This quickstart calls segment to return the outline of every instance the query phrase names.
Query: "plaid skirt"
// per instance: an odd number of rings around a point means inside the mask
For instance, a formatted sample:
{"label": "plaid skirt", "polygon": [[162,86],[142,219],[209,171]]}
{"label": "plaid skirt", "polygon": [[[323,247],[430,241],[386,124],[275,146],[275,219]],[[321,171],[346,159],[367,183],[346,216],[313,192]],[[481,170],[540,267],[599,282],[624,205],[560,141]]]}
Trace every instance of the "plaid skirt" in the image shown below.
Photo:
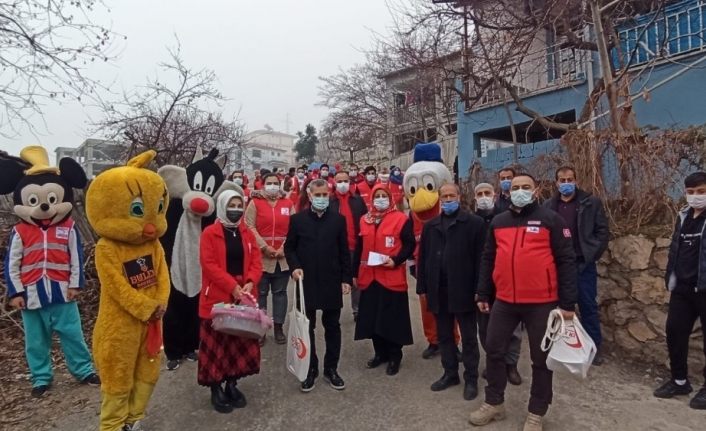
{"label": "plaid skirt", "polygon": [[260,352],[259,339],[249,339],[230,335],[213,330],[211,319],[202,319],[200,329],[200,345],[198,355],[198,384],[204,386],[219,384],[228,379],[235,379],[259,373],[260,367]]}

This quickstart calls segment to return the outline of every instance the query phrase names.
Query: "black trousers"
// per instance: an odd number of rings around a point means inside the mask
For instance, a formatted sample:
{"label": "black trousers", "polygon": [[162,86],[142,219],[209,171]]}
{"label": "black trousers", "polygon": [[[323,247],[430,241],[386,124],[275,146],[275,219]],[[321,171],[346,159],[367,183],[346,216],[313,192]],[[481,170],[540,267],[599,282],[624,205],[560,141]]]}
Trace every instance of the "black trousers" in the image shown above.
{"label": "black trousers", "polygon": [[401,361],[403,355],[402,352],[402,345],[395,343],[380,336],[376,334],[372,335],[373,348],[374,346],[375,355],[378,356],[384,360],[397,361]]}
{"label": "black trousers", "polygon": [[[321,319],[324,330],[324,336],[326,347],[324,359],[324,370],[331,369],[336,370],[339,362],[341,349],[341,337],[340,320],[341,308],[336,309],[322,310],[322,315]],[[319,370],[319,362],[316,351],[315,338],[316,318],[316,310],[305,310],[310,323],[309,330],[311,349],[310,370]]]}
{"label": "black trousers", "polygon": [[[688,378],[688,357],[690,336],[697,318],[700,319],[703,334],[704,354],[706,358],[706,293],[672,291],[670,298],[666,327],[667,343],[669,354],[672,378],[676,380],[683,380]],[[706,378],[706,366],[703,371],[704,378]]]}
{"label": "black trousers", "polygon": [[543,352],[541,348],[541,342],[545,332],[547,321],[550,311],[556,308],[557,303],[535,304],[511,304],[497,299],[491,309],[486,343],[487,347],[487,376],[488,384],[485,390],[485,401],[492,405],[498,405],[504,403],[504,394],[507,384],[507,369],[505,359],[511,337],[518,323],[524,323],[527,330],[532,366],[532,378],[528,411],[534,414],[542,416],[546,414],[553,397],[552,386],[553,373],[546,367],[547,352]]}
{"label": "black trousers", "polygon": [[172,286],[171,289],[166,312],[163,318],[163,341],[165,354],[168,360],[176,360],[181,359],[184,355],[198,350],[199,342],[200,320],[198,315],[199,301],[199,294],[191,298],[180,292]]}
{"label": "black trousers", "polygon": [[459,363],[454,337],[454,323],[457,322],[459,328],[462,346],[462,359],[464,366],[464,379],[467,381],[478,381],[478,374],[479,358],[480,356],[477,335],[477,320],[475,312],[451,313],[444,311],[439,313],[435,314],[442,366],[447,374],[458,374]]}
{"label": "black trousers", "polygon": [[[505,361],[507,365],[517,366],[520,357],[522,337],[522,326],[519,324],[513,333],[508,347],[508,351],[505,357]],[[490,318],[490,314],[486,313],[480,313],[477,315],[478,325],[478,330],[480,342],[485,352],[487,352],[487,347],[486,343],[487,335],[487,330]],[[491,308],[494,301],[494,297],[489,303]]]}

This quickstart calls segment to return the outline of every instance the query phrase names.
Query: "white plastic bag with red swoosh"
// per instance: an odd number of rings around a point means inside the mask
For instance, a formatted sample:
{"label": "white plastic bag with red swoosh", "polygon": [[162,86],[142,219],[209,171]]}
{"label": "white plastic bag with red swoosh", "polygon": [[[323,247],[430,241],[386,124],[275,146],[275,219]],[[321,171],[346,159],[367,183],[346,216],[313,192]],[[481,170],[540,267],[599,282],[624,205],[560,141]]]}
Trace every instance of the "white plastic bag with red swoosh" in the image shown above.
{"label": "white plastic bag with red swoosh", "polygon": [[[287,369],[293,374],[302,382],[306,379],[308,373],[310,362],[310,355],[309,320],[306,315],[305,309],[303,282],[302,278],[298,281],[292,308],[289,314],[288,347],[287,348]],[[297,295],[299,299],[297,302]]]}
{"label": "white plastic bag with red swoosh", "polygon": [[546,363],[548,368],[553,371],[568,373],[574,376],[585,378],[592,363],[597,350],[595,343],[583,328],[575,315],[572,321],[564,320],[559,308],[550,312],[545,333],[541,347],[543,351],[549,351]]}

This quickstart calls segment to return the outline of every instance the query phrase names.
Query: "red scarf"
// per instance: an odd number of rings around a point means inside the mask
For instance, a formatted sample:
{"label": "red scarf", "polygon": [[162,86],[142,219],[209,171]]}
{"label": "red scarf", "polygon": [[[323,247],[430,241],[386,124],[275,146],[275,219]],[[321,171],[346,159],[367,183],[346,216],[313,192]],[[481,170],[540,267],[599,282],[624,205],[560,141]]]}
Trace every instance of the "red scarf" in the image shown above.
{"label": "red scarf", "polygon": [[342,194],[336,192],[336,196],[339,201],[339,214],[344,216],[346,221],[347,235],[349,250],[353,251],[356,247],[356,237],[355,233],[353,216],[349,201],[350,193]]}

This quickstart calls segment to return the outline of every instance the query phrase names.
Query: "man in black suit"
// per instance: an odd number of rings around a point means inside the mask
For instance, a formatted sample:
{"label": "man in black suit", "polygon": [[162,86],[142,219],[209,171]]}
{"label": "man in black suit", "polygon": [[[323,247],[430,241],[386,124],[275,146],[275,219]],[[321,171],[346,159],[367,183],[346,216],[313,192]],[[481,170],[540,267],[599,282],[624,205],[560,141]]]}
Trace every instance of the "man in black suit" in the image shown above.
{"label": "man in black suit", "polygon": [[291,216],[288,235],[284,247],[285,255],[295,280],[306,277],[304,288],[305,310],[310,323],[311,357],[309,373],[301,388],[302,392],[308,392],[313,389],[319,372],[315,344],[316,310],[322,310],[322,323],[325,332],[326,352],[324,359],[324,377],[334,389],[343,390],[346,385],[337,370],[341,347],[340,315],[342,306],[342,294],[350,293],[352,277],[350,252],[347,239],[346,221],[344,217],[329,209],[329,189],[327,180],[317,179],[308,184],[307,193],[311,204],[310,208]]}

